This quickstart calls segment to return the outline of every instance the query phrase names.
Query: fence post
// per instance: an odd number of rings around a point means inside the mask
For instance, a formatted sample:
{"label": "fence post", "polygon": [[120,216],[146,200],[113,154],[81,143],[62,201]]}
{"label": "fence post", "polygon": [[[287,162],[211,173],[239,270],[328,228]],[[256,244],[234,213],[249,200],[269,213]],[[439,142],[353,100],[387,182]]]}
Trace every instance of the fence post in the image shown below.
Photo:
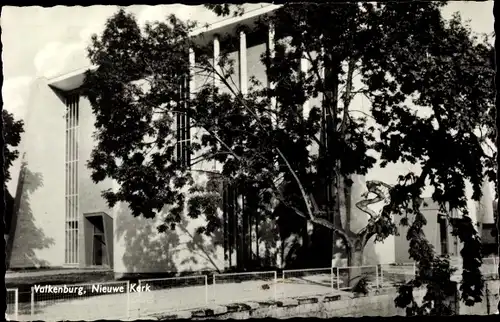
{"label": "fence post", "polygon": [[277,273],[278,272],[274,271],[274,300],[277,301]]}
{"label": "fence post", "polygon": [[208,277],[209,276],[205,275],[205,301],[208,306],[208,300],[209,302],[208,297]]}
{"label": "fence post", "polygon": [[379,280],[379,265],[374,266],[376,267],[376,285],[377,291],[380,287]]}
{"label": "fence post", "polygon": [[498,274],[498,269],[496,261],[497,258],[494,255],[493,257],[493,272],[494,272],[493,276],[499,275]]}
{"label": "fence post", "polygon": [[130,281],[127,280],[126,288],[127,288],[127,318],[130,319],[130,308],[131,310],[130,305]]}
{"label": "fence post", "polygon": [[213,278],[213,282],[212,286],[213,292],[213,297],[212,302],[216,303],[216,275],[214,272]]}
{"label": "fence post", "polygon": [[142,291],[139,294],[139,304],[137,310],[138,317],[139,319],[142,315],[141,309],[143,301],[142,288],[142,281],[140,278],[138,281],[138,288]]}
{"label": "fence post", "polygon": [[33,318],[35,311],[34,313],[35,309],[35,300],[34,291],[34,287],[31,287],[31,317]]}
{"label": "fence post", "polygon": [[336,268],[337,274],[337,289],[340,290],[340,272],[339,267]]}
{"label": "fence post", "polygon": [[284,297],[285,291],[285,270],[282,270],[282,279],[280,285],[280,290],[279,295],[281,299],[282,297],[282,300],[285,296]]}
{"label": "fence post", "polygon": [[331,267],[331,290],[333,294],[334,286],[334,269],[335,268]]}
{"label": "fence post", "polygon": [[383,265],[382,263],[380,266],[380,283],[382,286],[384,282],[383,269],[382,265]]}
{"label": "fence post", "polygon": [[15,308],[15,315],[14,313],[15,319],[16,321],[20,320],[18,318],[18,306],[19,302],[18,293],[18,288],[16,288],[15,291],[15,305],[14,310]]}

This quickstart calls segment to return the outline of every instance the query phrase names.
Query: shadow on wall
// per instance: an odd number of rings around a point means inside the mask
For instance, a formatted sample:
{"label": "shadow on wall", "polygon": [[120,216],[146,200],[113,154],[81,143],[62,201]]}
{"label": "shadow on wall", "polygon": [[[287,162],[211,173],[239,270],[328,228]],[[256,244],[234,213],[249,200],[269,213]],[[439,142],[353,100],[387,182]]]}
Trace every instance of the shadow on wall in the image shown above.
{"label": "shadow on wall", "polygon": [[168,230],[162,233],[158,232],[157,228],[159,219],[148,219],[141,217],[133,217],[126,204],[122,204],[116,214],[116,238],[122,239],[121,243],[124,248],[122,261],[127,273],[163,273],[167,274],[185,271],[222,270],[220,260],[217,256],[217,247],[222,241],[222,232],[218,231],[210,238],[196,232],[196,229],[188,229],[188,223],[185,219],[173,230]]}
{"label": "shadow on wall", "polygon": [[7,239],[7,267],[11,268],[32,267],[45,267],[50,266],[48,262],[42,259],[37,258],[36,251],[48,248],[54,244],[54,240],[46,236],[42,230],[36,226],[35,219],[30,204],[30,197],[35,191],[43,186],[43,176],[39,173],[34,173],[29,170],[26,162],[23,162],[21,167],[16,194],[14,198],[7,192],[7,213],[5,214],[11,218],[5,221],[10,224],[9,235]]}
{"label": "shadow on wall", "polygon": [[279,238],[279,227],[274,219],[270,216],[261,216],[265,218],[261,218],[259,221],[258,230],[258,238],[259,252],[256,256],[258,260],[257,266],[265,268],[276,267],[277,265],[276,258],[279,251],[277,249]]}

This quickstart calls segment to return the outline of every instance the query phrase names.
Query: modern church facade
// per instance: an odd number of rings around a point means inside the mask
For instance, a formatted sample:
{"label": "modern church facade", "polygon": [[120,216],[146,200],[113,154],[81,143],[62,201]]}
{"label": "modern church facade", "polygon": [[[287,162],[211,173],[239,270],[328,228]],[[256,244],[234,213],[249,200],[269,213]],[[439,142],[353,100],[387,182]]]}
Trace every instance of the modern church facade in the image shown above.
{"label": "modern church facade", "polygon": [[[161,223],[161,216],[155,219],[134,218],[124,203],[110,209],[101,195],[101,190],[116,189],[116,184],[110,180],[95,184],[90,177],[90,171],[86,166],[95,143],[93,138],[94,118],[90,104],[78,91],[83,81],[86,68],[52,79],[38,78],[32,85],[24,134],[21,145],[24,166],[11,183],[10,192],[16,195],[14,206],[14,222],[10,233],[11,249],[10,268],[44,267],[108,267],[118,274],[131,273],[150,273],[197,270],[222,270],[238,266],[239,257],[268,258],[268,266],[283,266],[273,222],[266,223],[268,233],[256,230],[250,234],[249,255],[244,255],[237,249],[246,242],[239,239],[238,226],[228,213],[224,213],[224,243],[219,236],[211,238],[197,234],[196,228],[204,224],[203,219],[186,219],[173,231],[158,234],[156,227]],[[239,32],[239,46],[228,56],[235,60],[235,79],[240,90],[245,93],[250,78],[254,77],[267,85],[265,65],[260,61],[261,53],[273,49],[273,32],[243,33],[238,27],[245,24],[251,30],[259,16],[275,9],[273,5],[249,12],[242,16],[223,20],[204,29],[200,37],[212,45],[215,59],[220,53],[224,44],[219,43],[218,35]],[[364,254],[366,265],[379,263],[408,262],[408,245],[402,228],[399,236],[391,236],[383,243],[369,243]],[[459,254],[459,243],[450,233],[450,227],[443,221],[438,221],[438,208],[428,199],[424,212],[429,221],[424,231],[438,253]],[[366,180],[382,180],[389,184],[396,184],[397,176],[410,171],[411,165],[398,164],[385,168],[375,168],[365,177],[355,178],[352,196],[359,199],[366,190]],[[486,184],[482,203],[469,202],[470,213],[474,222],[489,224],[494,223],[492,197]],[[368,221],[367,215],[360,213],[350,224],[353,229],[361,229]],[[186,144],[192,134],[178,132],[180,144]],[[189,87],[194,89],[201,80],[194,76]],[[207,171],[218,171],[217,166],[204,164]],[[360,109],[370,110],[362,101],[356,101]],[[224,200],[236,197],[225,189]],[[176,122],[189,122],[181,114]],[[307,69],[307,64],[302,64],[302,68]],[[179,145],[179,151],[185,150]]]}

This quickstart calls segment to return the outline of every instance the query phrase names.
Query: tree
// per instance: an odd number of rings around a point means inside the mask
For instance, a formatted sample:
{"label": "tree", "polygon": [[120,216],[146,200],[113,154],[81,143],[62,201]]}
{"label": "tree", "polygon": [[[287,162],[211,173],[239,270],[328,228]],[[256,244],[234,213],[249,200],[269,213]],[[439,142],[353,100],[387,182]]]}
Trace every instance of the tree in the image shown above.
{"label": "tree", "polygon": [[24,122],[21,120],[15,120],[13,114],[4,109],[2,110],[3,128],[3,136],[5,141],[4,150],[4,168],[5,182],[8,182],[11,178],[10,172],[10,168],[15,160],[19,157],[19,152],[17,149],[20,143],[21,139],[21,135],[24,131]]}
{"label": "tree", "polygon": [[14,198],[8,191],[6,184],[11,178],[10,169],[15,160],[19,157],[19,152],[17,149],[21,140],[21,135],[24,131],[24,122],[21,120],[15,120],[13,114],[4,109],[2,112],[2,136],[4,140],[3,155],[3,174],[5,179],[4,182],[4,200],[6,208],[4,212],[5,234],[9,237],[6,241],[7,245],[7,267],[9,267],[9,263],[12,246],[13,237],[11,233],[16,224]]}
{"label": "tree", "polygon": [[[334,233],[346,248],[351,266],[361,264],[363,248],[371,237],[381,240],[397,231],[391,215],[400,215],[409,226],[410,256],[419,263],[418,277],[402,288],[398,306],[417,308],[411,294],[414,287],[426,284],[430,295],[426,304],[432,313],[444,313],[444,295],[437,292],[439,282],[449,283],[450,263],[438,257],[421,231],[426,219],[420,210],[422,188],[429,183],[434,189],[433,199],[439,203],[445,216],[457,210],[465,217],[453,227],[463,243],[464,270],[461,294],[468,304],[480,301],[483,283],[479,268],[481,260],[479,239],[466,210],[465,181],[473,183],[475,201],[480,198],[483,176],[493,177],[495,164],[482,145],[493,133],[476,130],[492,130],[493,83],[492,48],[472,37],[471,33],[456,16],[449,24],[442,20],[439,3],[364,4],[289,4],[263,18],[260,26],[274,26],[277,41],[273,52],[262,56],[271,88],[253,79],[247,93],[241,92],[231,78],[233,65],[225,54],[213,65],[210,49],[197,44],[188,34],[196,24],[182,22],[171,15],[166,22],[148,25],[142,33],[132,16],[120,11],[109,19],[103,34],[92,38],[89,54],[92,63],[100,67],[95,71],[87,73],[84,88],[96,115],[96,136],[98,143],[89,162],[95,182],[111,177],[120,184],[119,192],[107,191],[103,194],[111,206],[120,201],[127,202],[134,215],[151,218],[168,206],[165,222],[159,229],[164,231],[179,222],[185,208],[189,217],[206,216],[208,224],[199,231],[209,234],[222,226],[217,212],[222,199],[214,188],[219,180],[237,187],[251,203],[246,209],[262,218],[279,215],[278,221],[302,237],[303,243],[318,242],[317,236]],[[368,225],[359,232],[350,231],[349,225],[352,175],[367,173],[377,161],[368,151],[377,151],[382,165],[401,161],[421,165],[421,174],[402,173],[398,185],[390,186],[382,182],[367,182],[367,190],[376,197],[356,203],[357,207],[371,217]],[[222,173],[210,175],[209,185],[201,186],[195,178],[197,171],[186,166],[186,154],[175,154],[177,143],[174,119],[180,116],[189,119],[189,126],[203,130],[185,149],[197,155],[189,162],[215,161],[222,165]],[[208,82],[196,90],[186,88],[194,73],[189,68],[190,47],[196,54],[196,72],[216,81]],[[355,95],[364,95],[372,101],[371,117],[357,112],[351,104]],[[372,212],[367,205],[386,200],[382,213]],[[318,100],[304,117],[303,105],[307,100]],[[300,71],[301,58],[307,60],[310,67],[308,74]],[[231,13],[226,7],[210,6],[221,14]],[[432,112],[423,117],[413,111],[425,108]],[[330,238],[330,250],[338,243]],[[363,85],[357,88],[356,79]]]}

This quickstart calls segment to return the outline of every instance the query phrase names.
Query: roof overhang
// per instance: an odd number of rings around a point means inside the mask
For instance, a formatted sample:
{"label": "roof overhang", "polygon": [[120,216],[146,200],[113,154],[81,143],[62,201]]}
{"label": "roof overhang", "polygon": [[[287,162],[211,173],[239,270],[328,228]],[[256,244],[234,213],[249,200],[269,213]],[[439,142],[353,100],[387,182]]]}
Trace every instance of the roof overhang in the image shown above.
{"label": "roof overhang", "polygon": [[83,83],[85,76],[85,72],[91,70],[96,70],[98,66],[88,66],[50,79],[48,81],[48,85],[59,90],[66,91],[70,91],[79,88]]}
{"label": "roof overhang", "polygon": [[[201,45],[206,44],[216,35],[235,34],[237,27],[244,26],[250,27],[254,26],[260,16],[270,13],[283,6],[270,4],[247,12],[246,11],[243,15],[220,20],[205,27],[195,29],[191,34]],[[93,70],[97,69],[97,66],[86,66],[86,67],[49,79],[48,84],[52,87],[62,91],[70,91],[81,87],[84,82],[85,72],[89,70]]]}

